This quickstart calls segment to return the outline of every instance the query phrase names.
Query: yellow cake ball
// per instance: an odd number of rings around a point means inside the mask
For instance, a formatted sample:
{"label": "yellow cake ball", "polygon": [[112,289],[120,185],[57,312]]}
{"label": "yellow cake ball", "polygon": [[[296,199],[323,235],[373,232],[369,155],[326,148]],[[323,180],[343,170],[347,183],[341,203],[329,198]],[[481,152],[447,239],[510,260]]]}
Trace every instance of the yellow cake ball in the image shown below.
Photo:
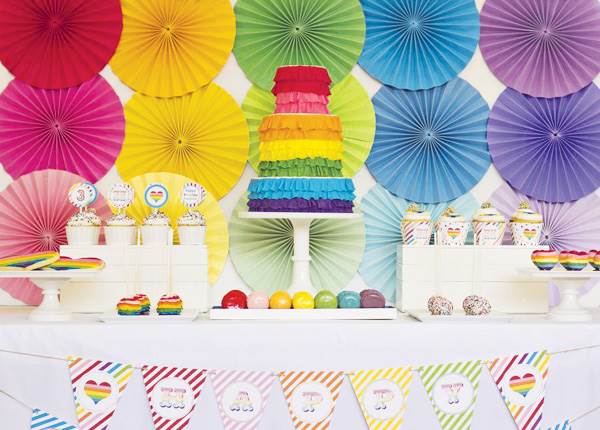
{"label": "yellow cake ball", "polygon": [[292,300],[290,296],[287,292],[283,291],[276,291],[271,297],[269,303],[269,307],[272,309],[290,309],[292,305]]}
{"label": "yellow cake ball", "polygon": [[315,305],[314,299],[310,293],[304,291],[294,294],[293,301],[293,309],[314,309]]}

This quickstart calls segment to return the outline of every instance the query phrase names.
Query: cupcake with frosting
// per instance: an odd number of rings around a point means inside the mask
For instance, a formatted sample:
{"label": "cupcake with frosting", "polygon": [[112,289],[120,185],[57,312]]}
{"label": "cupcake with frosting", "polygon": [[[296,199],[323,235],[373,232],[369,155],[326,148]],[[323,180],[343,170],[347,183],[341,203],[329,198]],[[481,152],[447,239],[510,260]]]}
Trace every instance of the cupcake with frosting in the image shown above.
{"label": "cupcake with frosting", "polygon": [[177,225],[179,237],[179,241],[181,245],[200,245],[204,244],[204,241],[206,229],[206,221],[204,216],[200,212],[191,210],[179,217],[177,221]]}
{"label": "cupcake with frosting", "polygon": [[506,226],[506,220],[502,214],[488,202],[483,203],[473,219],[474,240],[476,245],[487,246],[498,246],[502,244],[502,242]]}
{"label": "cupcake with frosting", "polygon": [[123,213],[116,213],[106,220],[105,232],[106,242],[107,245],[132,245],[136,244],[136,236],[137,232],[136,221]]}
{"label": "cupcake with frosting", "polygon": [[432,231],[431,213],[421,209],[418,205],[413,203],[407,209],[403,219],[401,227],[404,245],[428,245],[431,239]]}
{"label": "cupcake with frosting", "polygon": [[143,221],[143,224],[141,228],[142,236],[143,245],[167,245],[169,240],[170,222],[169,218],[161,211],[155,210],[148,215]]}
{"label": "cupcake with frosting", "polygon": [[537,213],[530,208],[528,202],[523,201],[511,218],[510,223],[510,227],[514,246],[535,246],[539,245],[543,224],[543,219],[541,214]]}
{"label": "cupcake with frosting", "polygon": [[99,216],[96,214],[94,209],[85,209],[77,212],[68,220],[66,230],[67,238],[69,245],[81,245],[85,246],[98,244],[102,222]]}
{"label": "cupcake with frosting", "polygon": [[440,216],[436,224],[436,232],[437,244],[445,246],[461,246],[465,244],[469,228],[469,224],[465,220],[463,216],[455,212],[452,207],[448,207],[446,211]]}

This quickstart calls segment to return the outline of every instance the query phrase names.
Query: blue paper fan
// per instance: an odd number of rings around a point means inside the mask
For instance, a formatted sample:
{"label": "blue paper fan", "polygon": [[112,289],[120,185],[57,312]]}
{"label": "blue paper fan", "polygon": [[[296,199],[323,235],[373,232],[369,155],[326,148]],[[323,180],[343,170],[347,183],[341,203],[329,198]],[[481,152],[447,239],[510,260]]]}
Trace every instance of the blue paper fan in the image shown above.
{"label": "blue paper fan", "polygon": [[464,68],[474,54],[479,38],[479,17],[474,0],[361,0],[365,14],[367,28],[366,39],[359,63],[369,74],[386,84],[399,88],[415,90],[430,88],[441,85],[456,77]]}
{"label": "blue paper fan", "polygon": [[[365,253],[359,271],[362,277],[369,286],[382,292],[389,301],[395,301],[397,245],[402,244],[401,227],[401,221],[410,202],[404,199],[394,196],[377,183],[362,199],[361,206],[366,232],[366,242]],[[423,209],[430,211],[434,222],[445,211],[447,207],[451,206],[467,220],[471,219],[479,206],[474,197],[468,193],[451,202],[435,204],[421,205]]]}
{"label": "blue paper fan", "polygon": [[377,122],[375,140],[366,164],[376,180],[392,193],[408,200],[426,203],[436,203],[452,200],[462,195],[478,183],[490,166],[491,161],[486,138],[486,129],[489,107],[477,90],[462,79],[457,78],[440,87],[420,91],[400,90],[386,86],[382,87],[373,98]]}

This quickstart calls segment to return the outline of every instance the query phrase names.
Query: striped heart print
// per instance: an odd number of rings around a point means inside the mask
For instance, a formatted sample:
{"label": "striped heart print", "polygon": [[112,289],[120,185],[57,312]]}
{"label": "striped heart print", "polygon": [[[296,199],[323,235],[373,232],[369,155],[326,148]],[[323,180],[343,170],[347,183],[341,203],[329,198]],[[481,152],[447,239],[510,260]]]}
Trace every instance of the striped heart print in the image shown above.
{"label": "striped heart print", "polygon": [[398,430],[403,423],[412,376],[412,367],[401,367],[399,368],[386,368],[371,370],[360,370],[353,373],[350,378],[354,390],[360,405],[366,422],[370,430]]}
{"label": "striped heart print", "polygon": [[36,430],[48,430],[52,429],[59,430],[75,430],[78,428],[75,426],[70,424],[65,421],[55,417],[46,412],[39,409],[34,409],[32,414],[31,427],[29,428]]}
{"label": "striped heart print", "polygon": [[272,371],[215,370],[211,378],[223,424],[225,430],[255,430],[259,425],[274,382],[274,377]]}
{"label": "striped heart print", "polygon": [[142,375],[146,390],[153,422],[156,430],[184,430],[189,423],[191,415],[194,410],[203,385],[206,379],[206,370],[174,367],[152,366],[143,366]]}
{"label": "striped heart print", "polygon": [[298,430],[324,430],[328,429],[333,415],[340,388],[343,382],[344,373],[340,371],[293,371],[280,373],[280,380],[288,405],[294,427]]}
{"label": "striped heart print", "polygon": [[[125,364],[99,360],[85,359],[78,357],[68,357],[69,362],[68,366],[73,389],[76,412],[80,430],[103,430],[107,429],[120,398],[127,387],[127,383],[133,372],[133,367],[129,364]],[[93,395],[90,391],[91,386],[95,390]]]}
{"label": "striped heart print", "polygon": [[570,420],[568,419],[561,423],[560,423],[550,427],[548,427],[548,430],[571,430],[572,428],[570,424]]}
{"label": "striped heart print", "polygon": [[550,354],[546,351],[539,351],[497,358],[488,362],[488,368],[519,430],[537,430],[541,422],[545,395],[545,387],[549,369]]}
{"label": "striped heart print", "polygon": [[463,430],[470,428],[477,396],[481,371],[481,360],[425,366],[419,370],[421,378],[442,429]]}

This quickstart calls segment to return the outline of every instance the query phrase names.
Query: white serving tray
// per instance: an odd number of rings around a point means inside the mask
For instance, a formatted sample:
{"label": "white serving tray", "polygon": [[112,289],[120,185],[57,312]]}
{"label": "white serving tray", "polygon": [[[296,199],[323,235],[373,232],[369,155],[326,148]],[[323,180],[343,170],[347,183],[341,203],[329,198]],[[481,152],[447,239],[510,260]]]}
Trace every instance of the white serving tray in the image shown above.
{"label": "white serving tray", "polygon": [[396,308],[390,307],[384,308],[327,309],[234,309],[212,308],[210,311],[210,319],[217,320],[389,320],[397,318],[397,312]]}
{"label": "white serving tray", "polygon": [[193,321],[199,316],[199,310],[195,309],[184,309],[180,315],[158,315],[155,310],[151,310],[150,315],[130,316],[118,315],[116,310],[102,314],[99,318],[101,322],[109,323],[128,324],[147,324],[170,323],[188,323]]}
{"label": "white serving tray", "polygon": [[415,319],[421,322],[428,323],[473,323],[477,324],[486,323],[509,323],[513,317],[509,314],[493,311],[489,314],[479,316],[467,315],[462,311],[456,311],[451,315],[433,315],[427,310],[415,310],[411,311],[408,311],[408,314]]}

